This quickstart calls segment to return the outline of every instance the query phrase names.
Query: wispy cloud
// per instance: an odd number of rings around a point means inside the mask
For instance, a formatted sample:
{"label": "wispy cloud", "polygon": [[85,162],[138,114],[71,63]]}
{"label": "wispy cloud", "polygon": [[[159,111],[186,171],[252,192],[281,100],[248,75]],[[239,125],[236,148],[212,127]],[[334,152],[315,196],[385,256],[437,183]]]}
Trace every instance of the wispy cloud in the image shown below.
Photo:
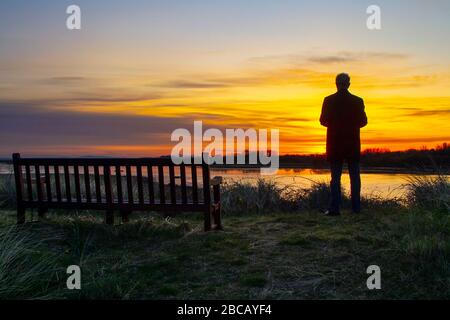
{"label": "wispy cloud", "polygon": [[349,63],[352,62],[368,62],[392,60],[398,61],[410,58],[410,55],[402,53],[388,52],[358,52],[344,51],[333,53],[321,53],[319,49],[315,52],[308,52],[295,54],[277,55],[268,55],[257,57],[251,57],[248,61],[252,63],[283,63],[307,66],[309,63],[324,64]]}
{"label": "wispy cloud", "polygon": [[450,109],[445,109],[447,110],[421,110],[409,113],[408,116],[412,117],[423,116],[450,116]]}
{"label": "wispy cloud", "polygon": [[163,83],[160,84],[160,86],[169,88],[188,89],[201,89],[222,88],[227,87],[230,85],[226,83],[213,82],[215,81],[208,82],[204,81],[200,82],[184,80],[173,80],[175,81],[170,81]]}

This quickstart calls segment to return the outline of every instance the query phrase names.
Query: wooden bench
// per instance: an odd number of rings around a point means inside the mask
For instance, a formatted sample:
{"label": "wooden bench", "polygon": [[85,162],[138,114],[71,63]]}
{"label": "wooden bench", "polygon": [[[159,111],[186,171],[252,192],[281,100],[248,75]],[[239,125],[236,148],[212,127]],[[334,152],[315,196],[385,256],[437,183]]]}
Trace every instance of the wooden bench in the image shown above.
{"label": "wooden bench", "polygon": [[46,212],[51,209],[106,210],[105,220],[107,224],[114,224],[114,211],[119,211],[123,222],[127,222],[131,211],[151,211],[176,213],[183,212],[204,212],[204,230],[221,229],[220,191],[221,177],[210,178],[210,167],[206,164],[186,164],[176,165],[168,158],[21,158],[20,154],[14,153],[13,160],[17,198],[17,223],[22,225],[25,221],[25,209],[38,209],[39,217],[44,217]]}

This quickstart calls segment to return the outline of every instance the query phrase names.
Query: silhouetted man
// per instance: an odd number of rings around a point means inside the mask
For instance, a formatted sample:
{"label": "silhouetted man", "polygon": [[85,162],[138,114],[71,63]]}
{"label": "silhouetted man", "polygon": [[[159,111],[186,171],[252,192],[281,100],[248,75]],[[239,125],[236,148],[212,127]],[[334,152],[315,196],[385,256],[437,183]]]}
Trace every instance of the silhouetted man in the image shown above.
{"label": "silhouetted man", "polygon": [[336,84],[338,91],[334,94],[329,96],[324,99],[320,121],[323,126],[327,127],[327,159],[330,163],[331,173],[331,181],[330,185],[331,193],[331,203],[326,215],[333,216],[340,216],[341,188],[341,178],[344,160],[347,160],[351,184],[352,209],[354,213],[360,213],[360,191],[361,187],[359,162],[360,160],[360,129],[368,124],[363,99],[353,95],[348,90],[350,83],[350,78],[348,74],[343,73],[336,76]]}

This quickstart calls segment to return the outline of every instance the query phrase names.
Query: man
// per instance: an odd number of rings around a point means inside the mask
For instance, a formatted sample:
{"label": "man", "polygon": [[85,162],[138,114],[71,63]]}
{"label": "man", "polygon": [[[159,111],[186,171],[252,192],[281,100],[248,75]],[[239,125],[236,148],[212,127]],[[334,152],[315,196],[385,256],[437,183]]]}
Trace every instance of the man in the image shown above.
{"label": "man", "polygon": [[361,187],[359,162],[360,160],[360,129],[368,124],[363,99],[351,94],[348,90],[350,83],[350,78],[348,74],[342,73],[336,76],[337,93],[329,96],[324,99],[320,121],[321,125],[327,127],[327,160],[329,161],[331,170],[331,181],[330,185],[331,193],[331,201],[330,206],[326,213],[329,216],[340,216],[341,188],[341,178],[344,161],[347,161],[351,185],[351,189],[352,209],[354,213],[360,213],[360,191]]}

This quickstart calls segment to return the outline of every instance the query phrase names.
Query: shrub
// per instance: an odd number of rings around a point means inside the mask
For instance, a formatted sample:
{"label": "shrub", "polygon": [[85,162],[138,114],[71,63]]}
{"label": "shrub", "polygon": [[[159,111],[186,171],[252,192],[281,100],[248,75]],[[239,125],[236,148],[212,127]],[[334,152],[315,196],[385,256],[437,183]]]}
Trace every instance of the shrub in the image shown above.
{"label": "shrub", "polygon": [[448,177],[445,175],[439,174],[435,176],[422,176],[420,175],[408,177],[408,184],[406,185],[407,191],[407,197],[408,203],[412,206],[428,210],[434,210],[439,212],[450,213],[450,183]]}

